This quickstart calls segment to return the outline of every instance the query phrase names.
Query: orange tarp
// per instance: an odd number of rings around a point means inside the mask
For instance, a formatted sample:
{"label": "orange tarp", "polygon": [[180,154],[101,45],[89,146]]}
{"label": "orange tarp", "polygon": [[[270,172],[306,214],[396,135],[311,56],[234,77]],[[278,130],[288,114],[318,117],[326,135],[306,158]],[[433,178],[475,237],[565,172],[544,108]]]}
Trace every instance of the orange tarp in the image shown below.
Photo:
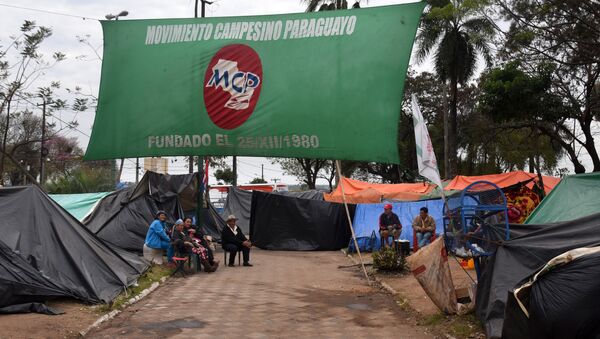
{"label": "orange tarp", "polygon": [[[488,181],[493,183],[502,188],[508,187],[516,184],[534,179],[533,181],[528,183],[527,187],[532,188],[534,183],[537,182],[538,178],[537,174],[521,171],[515,171],[506,173],[476,176],[456,176],[445,188],[445,190],[463,190],[469,185],[477,181]],[[557,185],[561,178],[546,176],[542,176],[545,192],[548,193]]]}
{"label": "orange tarp", "polygon": [[[431,192],[436,185],[425,183],[413,183],[391,184],[383,184],[369,183],[342,177],[347,203],[379,203],[384,199],[403,200],[407,201],[414,200],[419,200],[424,195]],[[331,202],[343,202],[342,197],[341,184],[331,193],[324,195],[324,200]]]}

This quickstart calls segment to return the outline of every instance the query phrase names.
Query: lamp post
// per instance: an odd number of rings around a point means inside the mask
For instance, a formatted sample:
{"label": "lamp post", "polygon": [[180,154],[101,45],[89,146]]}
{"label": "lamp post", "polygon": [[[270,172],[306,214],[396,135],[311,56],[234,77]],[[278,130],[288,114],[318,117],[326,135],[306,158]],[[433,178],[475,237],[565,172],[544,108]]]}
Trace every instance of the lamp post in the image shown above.
{"label": "lamp post", "polygon": [[129,14],[128,11],[124,10],[117,14],[118,15],[109,14],[105,15],[105,18],[108,20],[110,20],[115,19],[113,20],[118,20],[119,17],[123,17],[128,15]]}

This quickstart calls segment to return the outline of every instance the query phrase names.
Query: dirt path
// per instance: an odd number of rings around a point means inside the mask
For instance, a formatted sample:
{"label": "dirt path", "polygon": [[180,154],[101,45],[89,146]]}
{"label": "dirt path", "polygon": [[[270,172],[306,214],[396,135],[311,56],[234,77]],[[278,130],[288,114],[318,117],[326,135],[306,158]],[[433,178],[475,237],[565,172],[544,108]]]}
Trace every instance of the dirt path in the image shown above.
{"label": "dirt path", "polygon": [[172,279],[146,299],[132,307],[88,336],[92,338],[162,338],[166,337],[195,338],[211,337],[282,338],[294,337],[361,338],[367,337],[382,338],[431,338],[424,328],[416,325],[416,320],[399,308],[392,297],[366,285],[358,270],[354,268],[338,268],[351,263],[339,252],[274,252],[253,250],[251,256],[254,267],[221,267],[218,272],[211,274],[198,274],[184,278]]}
{"label": "dirt path", "polygon": [[35,338],[77,338],[80,331],[91,325],[101,314],[93,311],[91,307],[78,302],[74,300],[56,301],[48,302],[48,305],[66,313],[54,316],[34,313],[0,315],[0,339]]}

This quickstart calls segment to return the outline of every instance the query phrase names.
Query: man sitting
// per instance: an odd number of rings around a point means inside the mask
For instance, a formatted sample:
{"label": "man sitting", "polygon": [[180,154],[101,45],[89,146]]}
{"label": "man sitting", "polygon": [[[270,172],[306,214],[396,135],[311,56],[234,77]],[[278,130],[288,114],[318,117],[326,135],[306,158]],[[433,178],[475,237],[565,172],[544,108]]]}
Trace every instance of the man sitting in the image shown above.
{"label": "man sitting", "polygon": [[221,237],[222,243],[222,248],[226,251],[230,253],[228,266],[234,268],[235,258],[238,251],[242,251],[243,255],[243,266],[254,266],[249,263],[249,257],[250,249],[252,246],[251,242],[247,239],[241,230],[236,225],[237,218],[233,215],[229,215],[226,221],[228,226],[223,228]]}
{"label": "man sitting", "polygon": [[435,220],[428,214],[428,208],[423,206],[420,210],[420,214],[415,218],[412,225],[415,232],[416,232],[417,240],[419,248],[429,244],[432,235],[436,228]]}
{"label": "man sitting", "polygon": [[165,211],[158,211],[156,215],[156,219],[152,222],[148,229],[143,249],[144,257],[152,262],[160,265],[163,263],[162,254],[162,250],[169,249],[170,247],[170,240],[165,231],[167,217]]}
{"label": "man sitting", "polygon": [[398,239],[400,235],[402,227],[401,223],[397,215],[392,212],[392,205],[387,203],[384,207],[384,212],[380,215],[379,220],[379,227],[380,237],[382,240],[383,246],[388,247],[390,246],[388,237],[389,238],[390,234],[392,235],[394,240]]}

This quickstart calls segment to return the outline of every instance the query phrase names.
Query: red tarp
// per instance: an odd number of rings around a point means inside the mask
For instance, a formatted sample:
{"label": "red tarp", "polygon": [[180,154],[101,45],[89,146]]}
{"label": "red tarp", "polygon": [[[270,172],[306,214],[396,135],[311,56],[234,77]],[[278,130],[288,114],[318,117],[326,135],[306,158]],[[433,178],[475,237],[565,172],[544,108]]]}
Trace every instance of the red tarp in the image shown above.
{"label": "red tarp", "polygon": [[[381,184],[369,183],[342,177],[347,203],[379,203],[383,199],[412,201],[421,199],[423,195],[430,193],[436,186],[432,184],[424,183]],[[342,202],[342,197],[341,184],[331,193],[324,195],[324,200],[332,202]]]}
{"label": "red tarp", "polygon": [[[445,188],[445,190],[462,190],[471,184],[477,181],[488,181],[493,183],[502,188],[508,187],[516,184],[534,179],[533,181],[528,183],[526,187],[533,188],[534,183],[538,181],[538,174],[521,171],[515,171],[513,172],[476,176],[456,176]],[[557,185],[561,178],[546,176],[542,176],[545,192],[548,193]]]}

